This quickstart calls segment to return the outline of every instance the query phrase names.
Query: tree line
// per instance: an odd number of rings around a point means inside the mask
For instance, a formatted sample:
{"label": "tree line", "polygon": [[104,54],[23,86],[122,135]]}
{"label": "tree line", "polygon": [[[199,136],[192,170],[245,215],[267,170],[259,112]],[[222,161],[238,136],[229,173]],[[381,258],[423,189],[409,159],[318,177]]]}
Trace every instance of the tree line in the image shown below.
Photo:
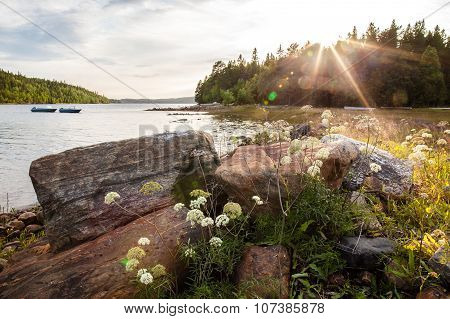
{"label": "tree line", "polygon": [[255,47],[250,61],[246,61],[241,54],[238,59],[227,62],[219,61],[214,63],[211,73],[198,83],[195,93],[195,99],[197,103],[250,104],[258,103],[286,105],[346,106],[428,107],[433,106],[448,105],[450,101],[450,41],[444,30],[438,26],[428,31],[423,20],[402,28],[394,19],[388,28],[382,30],[371,22],[366,31],[360,34],[355,26],[346,39],[337,41],[333,46],[325,47],[317,43],[308,42],[302,46],[293,42],[287,49],[280,46],[275,54],[269,53],[261,62]]}
{"label": "tree line", "polygon": [[109,99],[95,92],[90,91],[81,87],[67,84],[63,82],[46,80],[42,79],[25,77],[19,73],[15,74],[0,69],[0,104],[47,104],[66,103],[89,104],[94,104],[109,103]]}

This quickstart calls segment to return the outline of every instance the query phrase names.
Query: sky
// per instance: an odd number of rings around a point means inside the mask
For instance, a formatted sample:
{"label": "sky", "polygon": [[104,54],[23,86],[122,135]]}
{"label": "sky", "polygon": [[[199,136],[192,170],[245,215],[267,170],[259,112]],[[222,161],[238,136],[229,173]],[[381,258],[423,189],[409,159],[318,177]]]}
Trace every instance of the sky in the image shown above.
{"label": "sky", "polygon": [[304,44],[307,40],[329,44],[346,35],[355,25],[360,32],[366,29],[371,20],[381,28],[388,27],[393,19],[403,26],[424,18],[444,4],[449,4],[426,19],[426,27],[431,28],[438,24],[450,32],[450,2],[435,0],[380,0],[374,1],[348,0],[275,0],[59,0],[0,0],[0,68],[29,76],[63,81],[96,91],[110,98],[163,98],[193,96],[197,82],[210,72],[214,61],[235,59],[240,53],[249,58],[255,46],[262,58],[269,52],[275,52],[280,44],[285,47],[294,42]]}

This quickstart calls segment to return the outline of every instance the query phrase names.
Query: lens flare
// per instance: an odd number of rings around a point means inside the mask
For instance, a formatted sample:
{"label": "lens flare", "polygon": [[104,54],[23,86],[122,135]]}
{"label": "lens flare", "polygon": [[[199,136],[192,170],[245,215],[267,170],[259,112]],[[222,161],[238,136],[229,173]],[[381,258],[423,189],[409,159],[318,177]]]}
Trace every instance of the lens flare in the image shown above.
{"label": "lens flare", "polygon": [[277,98],[277,93],[274,91],[273,91],[269,93],[268,96],[268,100],[272,102]]}

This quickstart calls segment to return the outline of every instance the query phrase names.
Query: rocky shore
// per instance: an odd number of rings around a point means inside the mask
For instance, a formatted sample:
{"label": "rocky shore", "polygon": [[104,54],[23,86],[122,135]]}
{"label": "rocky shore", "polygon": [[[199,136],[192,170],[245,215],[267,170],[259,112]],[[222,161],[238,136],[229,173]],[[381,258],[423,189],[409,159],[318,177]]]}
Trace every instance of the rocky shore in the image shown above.
{"label": "rocky shore", "polygon": [[[269,145],[242,145],[226,157],[218,159],[211,136],[205,133],[189,131],[185,133],[167,134],[77,148],[36,160],[31,164],[30,175],[41,207],[34,210],[0,215],[0,236],[3,242],[2,254],[5,258],[0,259],[0,298],[133,298],[136,294],[136,287],[130,284],[130,277],[119,262],[137,238],[145,236],[150,242],[145,258],[148,262],[163,264],[180,284],[186,275],[186,264],[174,257],[181,244],[195,242],[201,233],[172,207],[176,202],[187,202],[192,186],[206,186],[212,181],[222,191],[217,201],[220,205],[229,201],[239,202],[245,210],[251,210],[254,205],[252,198],[256,193],[266,204],[256,207],[252,215],[279,215],[285,210],[280,203],[301,196],[307,182],[301,177],[308,173],[300,164],[304,159],[300,157],[276,169],[278,161],[290,153],[289,143],[277,143]],[[364,211],[369,204],[360,193],[362,189],[383,201],[394,198],[400,200],[412,192],[412,163],[397,158],[384,150],[375,148],[370,155],[370,162],[381,169],[375,173],[363,160],[362,143],[335,133],[320,139],[318,147],[301,155],[317,157],[325,148],[328,156],[323,160],[319,174],[325,185],[332,190],[343,189],[350,201]],[[407,291],[413,289],[411,285],[401,283],[402,278],[386,270],[395,263],[396,242],[382,234],[380,222],[376,218],[368,222],[354,236],[344,236],[334,243],[346,264],[345,270],[331,274],[325,281],[329,287],[342,286],[349,281],[360,287],[366,287],[382,281]],[[291,278],[296,262],[291,247],[254,242],[248,243],[234,272],[235,285],[246,289],[246,297],[289,298]],[[427,263],[441,277],[441,284],[420,291],[417,298],[447,298],[450,269],[450,261],[442,256],[449,252],[440,250]],[[148,196],[138,191],[149,180],[158,182],[163,190]],[[120,207],[105,204],[104,195],[114,191],[121,195]],[[295,139],[310,134],[310,128],[306,125],[294,127],[291,133]],[[38,234],[26,245],[20,242],[32,234]],[[327,235],[322,233],[322,241],[328,241]],[[245,286],[252,280],[257,283],[249,287]],[[286,187],[280,190],[280,178]]]}

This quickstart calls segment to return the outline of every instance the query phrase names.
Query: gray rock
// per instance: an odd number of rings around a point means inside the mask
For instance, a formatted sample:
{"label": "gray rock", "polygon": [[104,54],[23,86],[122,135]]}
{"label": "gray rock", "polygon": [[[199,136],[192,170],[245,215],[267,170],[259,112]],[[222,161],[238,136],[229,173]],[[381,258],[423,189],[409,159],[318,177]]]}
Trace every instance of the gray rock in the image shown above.
{"label": "gray rock", "polygon": [[350,202],[353,204],[365,209],[368,205],[366,200],[363,194],[357,191],[353,191],[351,194],[350,198]]}
{"label": "gray rock", "polygon": [[394,242],[390,239],[378,237],[376,238],[360,237],[354,236],[356,237],[344,237],[340,243],[339,246],[346,261],[348,266],[352,268],[359,268],[371,270],[377,269],[378,267],[382,265],[382,258],[394,252]]}
{"label": "gray rock", "polygon": [[25,227],[25,223],[22,221],[20,221],[16,219],[11,221],[7,224],[7,227],[14,229],[12,230],[16,230],[20,231],[24,229]]}
{"label": "gray rock", "polygon": [[[343,183],[344,187],[350,190],[358,190],[364,185],[370,191],[375,191],[386,196],[397,198],[401,197],[410,192],[412,185],[412,162],[403,160],[397,158],[388,152],[380,149],[369,146],[369,150],[368,154],[360,153],[358,157],[353,163]],[[321,141],[327,143],[334,141],[347,141],[356,146],[359,150],[362,146],[367,148],[367,144],[338,134],[332,134],[323,137]],[[375,173],[369,169],[372,162],[381,166],[381,171]]]}
{"label": "gray rock", "polygon": [[37,233],[43,230],[45,228],[41,225],[34,224],[26,226],[25,231],[29,233]]}
{"label": "gray rock", "polygon": [[[39,201],[43,209],[46,222],[45,228],[52,250],[61,250],[95,238],[131,221],[149,213],[174,204],[171,194],[174,185],[178,179],[188,174],[199,173],[199,159],[205,172],[215,169],[218,161],[211,136],[202,132],[189,131],[182,133],[169,133],[114,142],[104,143],[86,147],[77,148],[41,158],[31,163],[30,176]],[[140,193],[140,188],[148,181],[155,181],[162,185],[163,191],[148,196]],[[118,192],[121,196],[120,205],[127,209],[128,213],[116,206],[105,204],[104,197],[109,192]]]}
{"label": "gray rock", "polygon": [[35,224],[37,222],[37,218],[35,213],[31,212],[25,212],[21,214],[20,214],[18,218],[18,220],[19,220],[25,223],[25,225]]}
{"label": "gray rock", "polygon": [[429,259],[428,263],[432,269],[438,273],[445,283],[450,284],[450,250],[443,247],[441,247],[441,248],[437,250],[435,254]]}
{"label": "gray rock", "polygon": [[0,258],[0,272],[4,270],[7,264],[7,260],[2,258]]}
{"label": "gray rock", "polygon": [[291,138],[294,139],[299,139],[303,136],[305,136],[309,134],[311,130],[311,128],[309,124],[308,123],[304,123],[302,124],[298,124],[293,126],[293,130],[291,132]]}

